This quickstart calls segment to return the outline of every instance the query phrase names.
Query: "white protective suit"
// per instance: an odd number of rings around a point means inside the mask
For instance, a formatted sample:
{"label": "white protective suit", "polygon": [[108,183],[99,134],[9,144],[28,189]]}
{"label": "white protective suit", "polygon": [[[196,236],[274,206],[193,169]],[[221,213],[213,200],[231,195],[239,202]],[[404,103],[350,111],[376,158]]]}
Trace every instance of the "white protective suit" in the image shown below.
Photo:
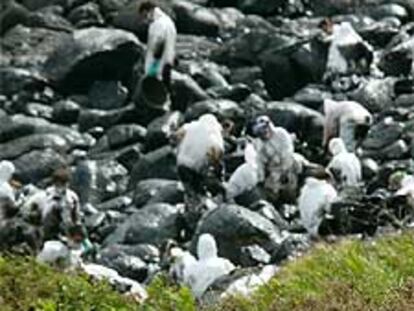
{"label": "white protective suit", "polygon": [[188,279],[188,275],[189,267],[197,263],[196,258],[189,252],[176,247],[176,248],[171,249],[171,256],[173,259],[173,264],[171,265],[169,273],[179,282],[181,283]]}
{"label": "white protective suit", "polygon": [[232,175],[229,180],[226,187],[226,197],[229,201],[233,199],[244,192],[252,190],[259,182],[259,169],[258,164],[257,153],[253,145],[249,143],[246,145],[245,152],[245,163],[238,167]]}
{"label": "white protective suit", "polygon": [[396,195],[402,196],[406,196],[407,197],[407,201],[410,206],[414,208],[414,176],[412,175],[407,175],[402,179],[400,188],[396,193]]}
{"label": "white protective suit", "polygon": [[338,172],[340,177],[340,184],[343,186],[356,186],[361,181],[362,177],[362,172],[360,160],[358,158],[355,154],[347,151],[344,143],[341,138],[333,138],[329,144],[329,149],[333,157],[329,164],[327,168],[332,171]]}
{"label": "white protective suit", "polygon": [[216,242],[213,236],[209,234],[204,234],[199,237],[197,248],[198,261],[194,264],[188,267],[188,271],[186,273],[186,278],[185,282],[191,289],[196,298],[201,298],[210,285],[218,278],[228,274],[235,269],[234,265],[228,260],[217,256],[217,249]]}
{"label": "white protective suit", "polygon": [[154,61],[154,53],[161,42],[164,46],[164,50],[160,62],[159,70],[157,74],[157,78],[161,80],[164,66],[167,64],[173,65],[175,56],[175,46],[176,42],[177,32],[175,25],[172,19],[164,12],[160,8],[156,7],[153,14],[154,18],[149,28],[148,35],[147,49],[145,61],[145,74],[147,75],[150,70],[150,68]]}
{"label": "white protective suit", "polygon": [[183,129],[185,132],[184,136],[178,148],[177,160],[177,164],[192,169],[197,172],[199,172],[208,165],[210,159],[209,157],[213,154],[220,155],[224,154],[224,140],[222,134],[222,127],[213,114],[205,114],[196,121],[183,125]]}
{"label": "white protective suit", "polygon": [[370,112],[360,104],[354,101],[336,101],[329,99],[324,99],[324,109],[325,119],[323,143],[325,147],[328,144],[330,139],[334,137],[340,137],[343,141],[348,151],[353,152],[355,151],[356,144],[355,137],[355,128],[359,125],[371,125],[373,119]]}
{"label": "white protective suit", "polygon": [[9,200],[14,203],[15,201],[15,194],[13,189],[9,182],[15,170],[14,164],[8,161],[1,161],[0,164],[0,198],[8,199]]}
{"label": "white protective suit", "polygon": [[291,197],[295,196],[297,186],[298,176],[302,169],[303,165],[306,161],[303,157],[294,152],[294,144],[292,136],[282,127],[276,127],[270,122],[271,136],[267,141],[259,138],[255,139],[252,144],[247,145],[245,151],[245,163],[238,168],[231,177],[227,185],[227,199],[232,199],[246,191],[253,189],[259,182],[264,182],[264,188],[272,200],[276,200],[283,194],[287,194]]}
{"label": "white protective suit", "polygon": [[330,205],[337,197],[337,193],[333,186],[324,180],[319,180],[312,177],[308,177],[301,191],[298,201],[298,206],[300,213],[302,222],[308,233],[314,236],[317,236],[319,227],[322,221],[324,213],[330,211]]}

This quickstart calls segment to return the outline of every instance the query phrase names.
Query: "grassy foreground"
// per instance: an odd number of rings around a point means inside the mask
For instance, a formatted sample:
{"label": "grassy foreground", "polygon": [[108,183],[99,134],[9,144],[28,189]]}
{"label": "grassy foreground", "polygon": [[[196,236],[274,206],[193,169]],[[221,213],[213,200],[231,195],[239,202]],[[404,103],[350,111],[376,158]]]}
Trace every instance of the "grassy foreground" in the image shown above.
{"label": "grassy foreground", "polygon": [[[335,245],[320,244],[305,256],[284,266],[278,275],[268,285],[261,288],[250,298],[234,297],[213,308],[203,309],[207,311],[235,310],[246,311],[282,311],[286,310],[315,311],[331,310],[335,311],[355,310],[366,311],[398,311],[414,310],[414,232],[407,232],[402,234],[380,238],[374,242],[363,242],[352,240],[345,241]],[[91,310],[186,311],[197,310],[196,304],[187,288],[168,287],[164,280],[156,279],[148,289],[150,297],[146,303],[140,306],[115,292],[107,284],[100,282],[93,282],[83,275],[73,275],[63,274],[45,266],[37,264],[32,260],[23,258],[0,259],[0,311],[17,310],[77,310]]]}

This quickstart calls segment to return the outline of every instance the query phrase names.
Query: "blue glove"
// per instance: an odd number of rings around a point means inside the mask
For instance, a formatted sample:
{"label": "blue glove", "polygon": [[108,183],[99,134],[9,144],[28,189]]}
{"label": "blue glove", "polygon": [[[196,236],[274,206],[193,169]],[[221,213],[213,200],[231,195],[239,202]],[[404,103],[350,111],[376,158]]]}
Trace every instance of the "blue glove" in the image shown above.
{"label": "blue glove", "polygon": [[160,69],[160,61],[158,60],[154,60],[154,61],[151,65],[150,63],[149,69],[147,75],[148,76],[152,77],[156,77]]}

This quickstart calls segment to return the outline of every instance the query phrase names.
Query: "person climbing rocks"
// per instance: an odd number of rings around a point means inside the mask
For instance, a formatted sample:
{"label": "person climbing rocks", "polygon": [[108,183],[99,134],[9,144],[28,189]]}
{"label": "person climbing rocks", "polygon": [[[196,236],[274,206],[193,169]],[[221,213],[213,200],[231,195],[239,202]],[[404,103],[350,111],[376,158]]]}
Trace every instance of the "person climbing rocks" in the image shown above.
{"label": "person climbing rocks", "polygon": [[318,234],[319,227],[325,214],[330,212],[331,203],[335,201],[338,197],[337,192],[333,186],[329,182],[329,175],[326,175],[321,178],[309,177],[306,179],[305,184],[302,188],[298,200],[298,207],[301,219],[303,225],[311,236],[311,237],[316,238]]}
{"label": "person climbing rocks", "polygon": [[177,33],[176,27],[174,21],[160,8],[152,1],[143,1],[139,4],[138,11],[139,19],[150,24],[148,32],[147,47],[145,62],[145,75],[158,78],[158,79],[164,81],[163,82],[169,91],[171,87],[171,73],[175,59],[175,49]]}
{"label": "person climbing rocks", "polygon": [[362,170],[360,161],[356,155],[352,152],[348,152],[343,141],[341,138],[332,138],[329,143],[329,150],[333,157],[329,163],[327,168],[332,174],[335,178],[339,186],[339,187],[350,186],[357,186],[361,182],[362,178]]}
{"label": "person climbing rocks", "polygon": [[14,204],[15,202],[15,192],[13,187],[12,186],[12,177],[14,173],[15,169],[15,167],[12,162],[6,161],[5,160],[0,162],[0,198],[4,200],[3,201],[7,200],[9,203]]}
{"label": "person climbing rocks", "polygon": [[222,184],[224,176],[224,168],[223,161],[224,149],[223,128],[215,116],[211,114],[206,114],[201,116],[198,120],[185,124],[175,133],[175,139],[178,145],[177,150],[177,167],[179,177],[185,189],[185,212],[186,222],[189,226],[190,232],[195,229],[194,225],[202,213],[200,209],[204,198],[210,195],[215,196],[225,192]]}
{"label": "person climbing rocks", "polygon": [[343,141],[346,147],[349,152],[354,152],[362,140],[366,135],[373,122],[373,118],[371,113],[367,109],[357,102],[353,101],[337,101],[329,99],[324,99],[324,112],[325,118],[323,140],[323,146],[327,148],[331,138],[340,137]]}
{"label": "person climbing rocks", "polygon": [[211,234],[206,233],[199,236],[197,247],[197,253],[198,259],[196,262],[190,261],[189,265],[184,268],[184,284],[188,285],[191,288],[192,292],[196,298],[201,298],[211,284],[220,277],[227,275],[235,269],[235,266],[228,259],[219,257],[217,247],[216,241]]}

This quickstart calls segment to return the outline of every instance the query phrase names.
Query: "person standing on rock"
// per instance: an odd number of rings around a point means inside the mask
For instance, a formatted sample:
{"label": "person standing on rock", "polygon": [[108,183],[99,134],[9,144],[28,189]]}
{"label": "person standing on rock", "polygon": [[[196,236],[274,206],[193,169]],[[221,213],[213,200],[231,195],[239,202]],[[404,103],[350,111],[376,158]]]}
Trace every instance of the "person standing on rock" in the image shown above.
{"label": "person standing on rock", "polygon": [[201,213],[199,209],[203,197],[206,197],[210,193],[214,195],[224,191],[222,184],[224,176],[224,170],[223,161],[224,149],[223,128],[215,116],[211,114],[205,114],[195,121],[186,124],[176,132],[175,136],[178,144],[177,153],[177,164],[179,177],[185,189],[186,222],[191,232]]}
{"label": "person standing on rock", "polygon": [[324,102],[324,110],[325,118],[323,142],[323,146],[326,148],[331,138],[340,137],[345,144],[346,148],[349,152],[354,152],[358,144],[366,135],[373,121],[372,114],[360,104],[354,101],[335,101],[327,98]]}
{"label": "person standing on rock", "polygon": [[148,33],[147,48],[145,60],[145,75],[155,77],[162,81],[169,90],[171,86],[171,73],[175,58],[175,49],[177,33],[175,24],[171,18],[151,1],[142,1],[139,6],[138,10],[139,18],[145,22],[150,22]]}
{"label": "person standing on rock", "polygon": [[308,177],[301,191],[298,201],[298,206],[302,223],[308,232],[313,237],[317,237],[318,233],[319,227],[322,222],[324,214],[329,213],[330,211],[331,204],[337,199],[338,195],[335,189],[328,181],[329,175],[325,175],[324,178],[320,178]]}

